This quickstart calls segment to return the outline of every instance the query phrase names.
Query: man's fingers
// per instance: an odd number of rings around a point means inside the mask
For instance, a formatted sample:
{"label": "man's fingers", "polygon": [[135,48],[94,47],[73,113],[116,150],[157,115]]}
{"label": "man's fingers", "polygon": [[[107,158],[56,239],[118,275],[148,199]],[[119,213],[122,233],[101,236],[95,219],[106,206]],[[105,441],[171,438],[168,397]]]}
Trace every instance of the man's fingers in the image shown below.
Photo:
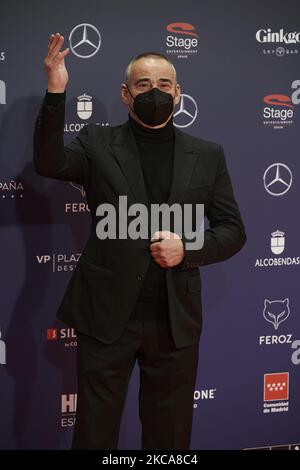
{"label": "man's fingers", "polygon": [[67,48],[64,50],[59,52],[53,60],[55,62],[59,62],[68,54],[69,50],[69,48]]}
{"label": "man's fingers", "polygon": [[151,239],[151,241],[157,241],[164,238],[168,232],[166,231],[156,231],[153,235]]}
{"label": "man's fingers", "polygon": [[161,247],[160,242],[152,242],[150,245],[150,250],[151,254],[158,253],[162,252],[161,251]]}
{"label": "man's fingers", "polygon": [[59,52],[62,46],[64,41],[64,37],[60,35],[54,38],[51,45],[50,45],[48,53],[48,57],[51,58],[55,57]]}
{"label": "man's fingers", "polygon": [[59,33],[55,33],[57,34],[51,34],[50,39],[48,45],[48,50],[51,51],[56,44],[60,36]]}
{"label": "man's fingers", "polygon": [[57,56],[57,55],[60,51],[62,47],[64,41],[64,37],[62,36],[60,36],[57,41],[53,47],[50,51],[50,57],[52,58]]}
{"label": "man's fingers", "polygon": [[61,56],[64,57],[69,53],[70,49],[68,48],[65,49],[65,50],[61,52]]}
{"label": "man's fingers", "polygon": [[52,33],[49,39],[48,46],[48,51],[49,49],[49,48],[52,43],[54,36]]}

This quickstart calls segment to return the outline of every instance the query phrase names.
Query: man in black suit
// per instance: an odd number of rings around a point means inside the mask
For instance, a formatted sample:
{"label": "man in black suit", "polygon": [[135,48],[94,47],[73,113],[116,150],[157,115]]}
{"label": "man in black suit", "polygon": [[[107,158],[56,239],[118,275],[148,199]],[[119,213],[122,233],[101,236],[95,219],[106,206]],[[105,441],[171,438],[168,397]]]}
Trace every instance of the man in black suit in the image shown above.
{"label": "man in black suit", "polygon": [[[85,188],[92,219],[90,235],[71,278],[58,311],[58,318],[76,329],[78,339],[77,356],[78,402],[72,449],[117,449],[119,430],[129,380],[136,358],[140,368],[139,413],[142,426],[142,449],[189,449],[192,425],[194,388],[197,374],[199,341],[202,327],[201,282],[199,267],[228,259],[240,250],[246,241],[245,229],[235,200],[222,146],[183,133],[173,126],[173,112],[180,99],[180,90],[174,67],[166,57],[156,53],[142,54],[129,63],[121,90],[122,99],[129,109],[128,120],[122,125],[106,128],[90,124],[84,127],[70,144],[63,146],[65,93],[68,77],[64,59],[70,49],[61,50],[64,38],[58,33],[50,37],[45,63],[48,87],[36,124],[34,139],[34,165],[38,174],[55,179],[76,182]],[[167,227],[160,225],[154,233],[146,229],[148,237],[102,237],[99,222],[105,204],[118,210],[119,196],[126,196],[128,208],[138,203],[149,209],[155,204],[190,204],[193,208],[202,203],[210,226],[204,233],[204,242],[201,248],[191,250],[190,235],[185,231],[179,234],[174,229],[174,221]],[[195,230],[194,213],[191,223]]]}

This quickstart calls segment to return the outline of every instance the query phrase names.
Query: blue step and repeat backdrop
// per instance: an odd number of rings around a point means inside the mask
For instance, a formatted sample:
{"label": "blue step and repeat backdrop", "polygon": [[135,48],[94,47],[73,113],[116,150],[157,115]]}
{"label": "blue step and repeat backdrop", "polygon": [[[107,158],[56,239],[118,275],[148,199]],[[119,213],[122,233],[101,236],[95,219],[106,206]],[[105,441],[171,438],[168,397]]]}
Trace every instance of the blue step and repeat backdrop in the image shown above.
{"label": "blue step and repeat backdrop", "polygon": [[[66,60],[70,78],[68,87],[65,132],[66,143],[74,139],[81,127],[92,121],[104,127],[127,121],[127,110],[120,101],[120,88],[127,63],[138,54],[148,50],[167,54],[176,67],[183,94],[174,118],[175,125],[187,133],[223,144],[237,199],[247,228],[248,241],[243,250],[230,260],[201,268],[204,322],[201,340],[197,384],[194,395],[194,416],[191,449],[299,448],[300,438],[300,294],[299,290],[300,110],[300,5],[298,0],[277,1],[169,0],[151,2],[102,0],[52,2],[10,0],[1,5],[0,52],[0,172],[1,238],[0,355],[1,407],[0,449],[68,449],[76,416],[76,376],[75,363],[76,337],[73,330],[56,320],[56,310],[88,236],[90,221],[84,190],[78,185],[40,177],[34,172],[32,140],[34,123],[46,89],[43,63],[50,33],[61,32],[71,50]],[[138,369],[135,365],[122,420],[119,449],[140,449],[140,428],[138,413]]]}

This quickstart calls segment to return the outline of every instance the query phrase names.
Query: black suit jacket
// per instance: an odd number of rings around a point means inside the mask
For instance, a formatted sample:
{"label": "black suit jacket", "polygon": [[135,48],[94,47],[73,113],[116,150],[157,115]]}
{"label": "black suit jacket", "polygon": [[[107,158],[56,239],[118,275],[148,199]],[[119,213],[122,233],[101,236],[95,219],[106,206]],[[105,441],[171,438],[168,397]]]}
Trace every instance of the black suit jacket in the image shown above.
{"label": "black suit jacket", "polygon": [[[100,240],[96,234],[97,217],[96,210],[99,204],[109,202],[117,207],[119,195],[126,195],[128,204],[138,203],[148,203],[137,147],[128,121],[121,125],[112,127],[103,127],[91,124],[85,126],[71,143],[65,146],[63,141],[65,108],[65,97],[59,106],[51,106],[44,101],[36,121],[34,136],[34,166],[39,175],[61,180],[76,182],[84,186],[92,220],[90,235],[68,285],[57,314],[59,319],[78,330],[107,343],[113,342],[119,337],[129,318],[139,294],[150,259],[149,240],[113,239]],[[185,250],[185,257],[179,265],[166,269],[170,321],[173,339],[177,347],[187,346],[199,341],[202,325],[201,282],[199,267],[228,259],[240,250],[246,241],[245,230],[235,198],[222,147],[217,144],[190,136],[174,127],[175,135],[175,148],[172,184],[168,204],[177,203],[204,203],[205,214],[209,221],[209,228],[205,231],[203,248],[196,250]],[[186,238],[183,232],[182,239],[186,248]]]}

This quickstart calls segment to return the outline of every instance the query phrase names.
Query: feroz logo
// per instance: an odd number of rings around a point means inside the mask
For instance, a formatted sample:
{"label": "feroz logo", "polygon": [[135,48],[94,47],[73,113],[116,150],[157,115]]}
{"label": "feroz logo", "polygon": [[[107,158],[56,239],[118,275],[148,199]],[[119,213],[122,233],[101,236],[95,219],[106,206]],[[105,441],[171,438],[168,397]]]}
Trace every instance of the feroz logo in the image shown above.
{"label": "feroz logo", "polygon": [[0,104],[4,104],[5,106],[6,102],[6,85],[4,81],[2,80],[0,80]]}
{"label": "feroz logo", "polygon": [[179,108],[174,113],[173,117],[174,121],[174,125],[179,128],[183,128],[188,127],[193,124],[197,117],[198,113],[198,106],[195,100],[192,96],[185,94],[181,94],[180,100],[177,106]]}
{"label": "feroz logo", "polygon": [[270,301],[267,299],[264,300],[264,305],[263,316],[267,322],[269,322],[273,324],[275,330],[278,330],[279,324],[286,320],[290,316],[289,299],[287,298],[283,300],[278,300]]}
{"label": "feroz logo", "polygon": [[274,163],[267,168],[263,176],[264,186],[266,191],[273,196],[281,196],[288,192],[291,187],[293,179],[292,173],[289,167],[282,163]]}
{"label": "feroz logo", "polygon": [[73,182],[69,182],[70,185],[74,188],[79,191],[82,197],[85,197],[86,196],[86,192],[83,186]]}
{"label": "feroz logo", "polygon": [[283,400],[289,400],[289,375],[288,371],[283,373],[274,373],[264,374],[264,402]]}
{"label": "feroz logo", "polygon": [[[74,214],[82,213],[87,214],[85,213],[91,212],[90,211],[89,207],[85,199],[85,201],[79,202],[65,202],[65,203],[64,207],[65,213]],[[69,182],[69,183],[75,190],[79,192],[82,198],[86,198],[86,192],[83,186],[79,184],[73,182]]]}
{"label": "feroz logo", "polygon": [[100,33],[96,27],[90,24],[86,23],[81,24],[76,26],[71,32],[69,38],[70,48],[74,55],[80,58],[86,59],[92,57],[99,51],[102,41]]}

